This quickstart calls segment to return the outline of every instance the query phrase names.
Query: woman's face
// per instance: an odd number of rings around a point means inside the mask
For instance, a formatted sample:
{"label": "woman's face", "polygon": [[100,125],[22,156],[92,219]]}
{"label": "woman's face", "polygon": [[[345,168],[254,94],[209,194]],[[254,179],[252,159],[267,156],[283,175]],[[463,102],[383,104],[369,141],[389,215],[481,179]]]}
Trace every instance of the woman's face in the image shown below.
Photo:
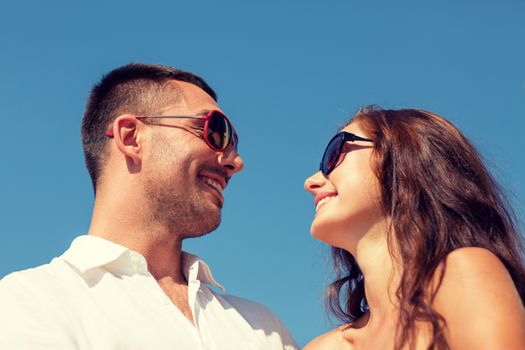
{"label": "woman's face", "polygon": [[[360,239],[365,235],[374,231],[373,228],[384,221],[380,206],[380,189],[379,182],[371,167],[373,144],[365,141],[345,142],[337,167],[326,178],[319,171],[306,180],[304,186],[315,198],[316,214],[311,226],[311,232],[314,237],[333,246],[345,249],[352,252]],[[341,130],[363,137],[368,137],[355,121]]]}

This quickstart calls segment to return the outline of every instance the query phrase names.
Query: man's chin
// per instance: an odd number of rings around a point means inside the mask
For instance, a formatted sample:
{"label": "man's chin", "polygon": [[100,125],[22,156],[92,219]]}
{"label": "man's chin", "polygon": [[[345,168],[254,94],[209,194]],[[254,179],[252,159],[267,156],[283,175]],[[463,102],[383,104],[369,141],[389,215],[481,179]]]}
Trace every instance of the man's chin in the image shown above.
{"label": "man's chin", "polygon": [[221,220],[220,214],[216,218],[208,217],[204,220],[197,220],[196,225],[192,228],[191,232],[187,232],[183,235],[184,239],[189,238],[195,238],[203,236],[208,234],[212,232],[217,229],[220,224]]}

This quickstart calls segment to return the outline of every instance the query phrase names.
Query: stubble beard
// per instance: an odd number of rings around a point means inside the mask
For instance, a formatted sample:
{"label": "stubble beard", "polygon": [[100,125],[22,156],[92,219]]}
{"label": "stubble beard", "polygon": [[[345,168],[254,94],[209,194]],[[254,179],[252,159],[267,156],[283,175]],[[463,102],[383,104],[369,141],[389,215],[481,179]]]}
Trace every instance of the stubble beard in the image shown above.
{"label": "stubble beard", "polygon": [[181,239],[199,237],[211,232],[219,226],[221,219],[221,213],[219,208],[215,207],[208,203],[203,203],[203,200],[193,193],[188,193],[189,196],[185,195],[175,195],[175,193],[180,192],[180,188],[164,188],[164,190],[159,192],[149,192],[148,195],[152,210],[152,218],[154,226],[160,225],[164,231],[170,235],[176,235]]}
{"label": "stubble beard", "polygon": [[[158,231],[171,236],[175,235],[180,239],[198,237],[211,232],[219,226],[221,219],[221,211],[220,207],[203,196],[202,189],[197,178],[187,178],[192,176],[191,172],[178,171],[174,171],[166,178],[157,178],[147,183],[145,190],[150,214],[150,223],[151,227],[156,227]],[[189,161],[177,163],[178,169],[189,169],[190,166]]]}
{"label": "stubble beard", "polygon": [[[192,159],[188,156],[180,156],[192,151],[183,147],[176,151],[167,139],[160,133],[155,133],[155,140],[156,147],[152,150],[155,161],[154,171],[148,175],[149,180],[145,184],[145,193],[150,213],[151,227],[156,227],[159,233],[171,237],[176,236],[180,239],[202,236],[214,230],[219,226],[221,219],[221,207],[210,200],[203,190],[205,185],[197,176],[199,169],[192,166]],[[171,171],[161,170],[172,167]]]}

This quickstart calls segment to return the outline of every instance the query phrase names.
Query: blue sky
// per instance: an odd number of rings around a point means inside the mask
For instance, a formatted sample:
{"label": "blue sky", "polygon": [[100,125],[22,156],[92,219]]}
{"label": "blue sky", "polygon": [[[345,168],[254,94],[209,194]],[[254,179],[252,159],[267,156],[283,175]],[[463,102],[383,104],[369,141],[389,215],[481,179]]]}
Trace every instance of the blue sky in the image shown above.
{"label": "blue sky", "polygon": [[522,222],[525,216],[525,168],[523,153],[525,146],[525,62],[524,30],[525,2],[516,0],[488,1],[211,1],[92,1],[88,2],[5,0],[0,11],[0,100],[2,108],[0,230],[0,277],[10,272],[44,263],[65,250],[73,238],[88,229],[93,199],[89,179],[84,167],[79,133],[81,116],[89,90],[108,70],[133,61],[171,65],[201,74],[218,93],[220,106],[230,117],[240,134],[240,150],[245,163],[245,171],[233,178],[227,191],[222,226],[210,235],[187,242],[184,248],[203,257],[211,266],[216,277],[230,293],[254,299],[271,307],[282,318],[301,345],[332,327],[325,315],[322,303],[323,287],[331,280],[328,249],[310,236],[309,226],[314,214],[313,198],[303,190],[304,179],[317,170],[319,159],[328,140],[358,107],[372,103],[391,108],[412,107],[430,110],[449,118],[477,145],[499,182],[503,185]]}

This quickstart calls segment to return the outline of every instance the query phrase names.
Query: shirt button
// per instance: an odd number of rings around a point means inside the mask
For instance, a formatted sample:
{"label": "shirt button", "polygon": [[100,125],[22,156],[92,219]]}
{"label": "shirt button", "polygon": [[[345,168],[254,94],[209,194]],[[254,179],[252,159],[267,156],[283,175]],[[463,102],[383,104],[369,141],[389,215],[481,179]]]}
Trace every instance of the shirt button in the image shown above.
{"label": "shirt button", "polygon": [[138,271],[141,270],[145,270],[145,262],[143,258],[139,256],[134,254],[131,258],[131,262],[134,269]]}

